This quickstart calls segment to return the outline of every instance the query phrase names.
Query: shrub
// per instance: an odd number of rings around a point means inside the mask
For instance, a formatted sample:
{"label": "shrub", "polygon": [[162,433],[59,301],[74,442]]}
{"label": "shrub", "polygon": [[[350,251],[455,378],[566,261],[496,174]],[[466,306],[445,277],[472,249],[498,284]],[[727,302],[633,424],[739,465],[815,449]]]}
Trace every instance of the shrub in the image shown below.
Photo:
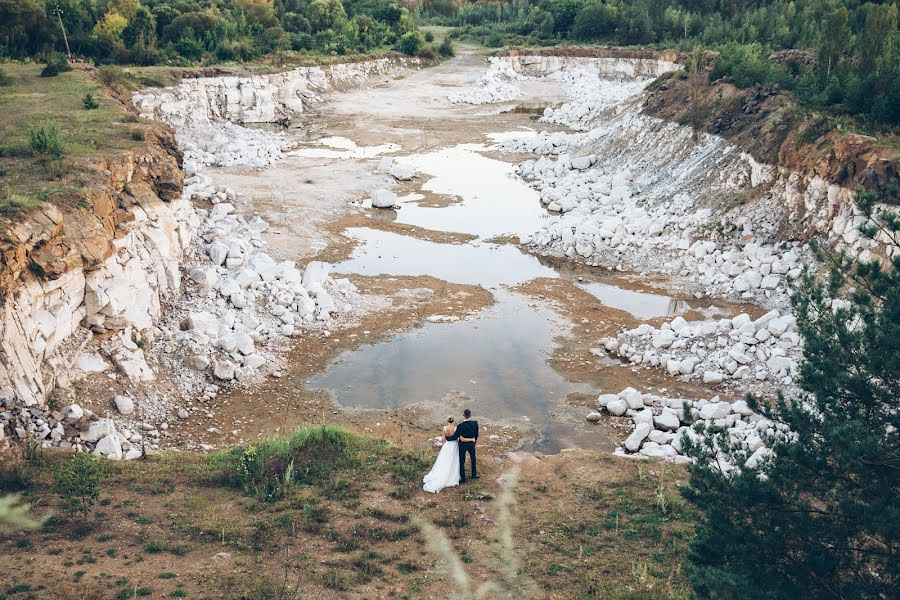
{"label": "shrub", "polygon": [[401,52],[409,56],[415,56],[425,43],[423,36],[419,31],[409,31],[400,38],[399,44],[399,48]]}
{"label": "shrub", "polygon": [[438,47],[438,52],[440,56],[446,58],[454,56],[455,52],[451,38],[448,36],[446,36]]}
{"label": "shrub", "polygon": [[132,130],[130,136],[132,140],[137,141],[145,141],[145,134],[143,130],[139,129],[134,129],[136,130]]}
{"label": "shrub", "polygon": [[289,438],[276,438],[254,445],[239,447],[226,454],[217,456],[216,461],[226,482],[269,499],[280,498],[291,484],[325,483],[336,472],[358,464],[356,450],[364,441],[337,427],[302,427]]}
{"label": "shrub", "polygon": [[117,88],[122,87],[127,83],[128,79],[127,73],[120,67],[113,65],[106,65],[98,68],[98,78],[103,85],[109,88]]}
{"label": "shrub", "polygon": [[50,158],[59,159],[64,156],[64,148],[59,131],[56,125],[52,123],[48,123],[36,127],[32,127],[29,131],[29,148],[33,156],[40,158]]}
{"label": "shrub", "polygon": [[34,529],[40,527],[43,521],[36,521],[29,517],[30,505],[21,503],[18,493],[13,495],[0,496],[0,535],[4,535],[23,530]]}
{"label": "shrub", "polygon": [[0,69],[0,86],[6,86],[11,85],[12,81],[11,77],[2,69]]}
{"label": "shrub", "polygon": [[83,453],[76,453],[73,457],[61,464],[54,472],[54,489],[65,507],[71,512],[81,512],[84,516],[90,512],[99,496],[99,489],[102,467],[98,459]]}
{"label": "shrub", "polygon": [[743,44],[732,43],[724,45],[715,60],[710,76],[712,81],[729,75],[737,87],[746,88],[761,85],[783,84],[787,78],[787,73],[784,68],[774,64],[770,61],[767,50],[758,44]]}
{"label": "shrub", "polygon": [[41,77],[55,77],[61,73],[70,71],[73,69],[64,55],[55,52],[50,58],[40,74]]}
{"label": "shrub", "polygon": [[433,42],[435,38],[434,34],[430,31],[426,31],[424,35],[424,39],[426,43],[431,43]]}
{"label": "shrub", "polygon": [[92,93],[88,93],[83,97],[82,102],[85,110],[93,110],[99,108],[100,104],[98,100],[94,97]]}
{"label": "shrub", "polygon": [[417,54],[418,57],[427,60],[434,60],[436,57],[436,53],[432,46],[423,46]]}

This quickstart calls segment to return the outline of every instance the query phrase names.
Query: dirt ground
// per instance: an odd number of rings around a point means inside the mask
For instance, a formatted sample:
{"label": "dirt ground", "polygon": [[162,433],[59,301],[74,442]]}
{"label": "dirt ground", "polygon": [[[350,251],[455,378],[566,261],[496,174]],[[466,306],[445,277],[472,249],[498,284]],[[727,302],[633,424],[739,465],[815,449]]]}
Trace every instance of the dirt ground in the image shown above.
{"label": "dirt ground", "polygon": [[[675,489],[686,478],[683,469],[661,463],[639,463],[584,451],[566,451],[554,456],[513,455],[504,462],[481,461],[482,479],[432,495],[420,491],[420,471],[434,455],[429,452],[412,453],[383,446],[372,438],[353,442],[361,462],[269,498],[225,483],[217,459],[172,453],[129,463],[106,463],[98,503],[84,515],[67,511],[52,490],[52,473],[69,455],[48,451],[39,463],[27,464],[19,474],[29,483],[28,497],[38,515],[51,515],[39,530],[0,539],[0,565],[5,574],[1,593],[11,600],[91,600],[177,597],[197,599],[331,598],[443,598],[464,595],[444,566],[447,555],[455,555],[472,590],[493,581],[499,595],[568,599],[599,598],[689,598],[680,564],[692,534],[694,515]],[[497,543],[504,531],[511,532],[511,548]]]}

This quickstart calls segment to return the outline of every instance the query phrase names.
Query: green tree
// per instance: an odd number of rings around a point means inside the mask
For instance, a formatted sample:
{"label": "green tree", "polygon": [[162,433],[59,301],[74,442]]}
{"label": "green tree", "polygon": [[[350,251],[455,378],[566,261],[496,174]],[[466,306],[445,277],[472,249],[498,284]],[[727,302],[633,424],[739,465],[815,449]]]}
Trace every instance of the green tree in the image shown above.
{"label": "green tree", "polygon": [[585,6],[578,14],[575,18],[572,28],[572,35],[574,38],[587,41],[592,40],[596,40],[613,32],[615,28],[615,15],[614,10],[607,5],[599,2],[595,2]]}
{"label": "green tree", "polygon": [[409,31],[400,38],[399,47],[400,51],[409,56],[415,56],[424,45],[424,39],[421,33],[417,31]]}
{"label": "green tree", "polygon": [[84,453],[77,453],[61,465],[54,471],[54,489],[64,506],[71,512],[80,512],[85,516],[90,512],[99,496],[99,487],[102,470],[100,460]]}
{"label": "green tree", "polygon": [[157,39],[156,28],[156,19],[152,12],[144,7],[139,7],[130,20],[122,33],[122,40],[129,49],[139,48],[145,50],[155,47]]}
{"label": "green tree", "polygon": [[830,77],[832,69],[838,62],[848,46],[850,37],[849,14],[845,7],[840,7],[828,13],[825,18],[818,49],[819,60],[826,66],[826,77]]}
{"label": "green tree", "polygon": [[845,255],[819,251],[819,255],[831,265],[830,274],[823,282],[807,271],[795,287],[792,303],[805,344],[799,379],[802,392],[788,401],[781,395],[771,406],[750,398],[751,404],[775,426],[765,440],[770,451],[761,451],[750,464],[746,451],[730,442],[727,432],[705,431],[695,442],[685,436],[685,450],[696,460],[685,495],[703,514],[690,555],[688,575],[699,597],[758,600],[846,598],[896,598],[900,596],[900,440],[896,426],[900,407],[900,220],[894,212],[875,213],[875,193],[858,193],[858,206],[869,219],[860,231],[885,243],[895,251],[891,259],[854,260]]}
{"label": "green tree", "polygon": [[880,5],[868,3],[866,7],[866,16],[864,28],[862,34],[859,38],[861,47],[861,68],[865,71],[872,72],[879,68],[887,58],[892,55],[893,47],[897,33],[897,20],[898,14],[896,4],[884,4]]}

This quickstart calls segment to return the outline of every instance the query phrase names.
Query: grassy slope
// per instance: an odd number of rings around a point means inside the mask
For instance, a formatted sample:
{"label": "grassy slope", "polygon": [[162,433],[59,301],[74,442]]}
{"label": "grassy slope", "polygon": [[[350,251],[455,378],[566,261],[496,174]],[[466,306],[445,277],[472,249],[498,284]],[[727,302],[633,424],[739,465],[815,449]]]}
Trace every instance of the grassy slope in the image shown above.
{"label": "grassy slope", "polygon": [[[42,66],[34,64],[2,63],[0,67],[11,79],[10,85],[0,87],[0,189],[0,214],[7,215],[15,211],[17,201],[26,204],[25,208],[35,203],[78,193],[87,183],[86,166],[99,157],[134,147],[138,142],[131,138],[132,132],[141,126],[126,122],[126,110],[85,73],[78,71],[63,73],[56,77],[44,78],[39,76]],[[53,122],[58,128],[65,147],[65,158],[50,165],[31,156],[28,147],[29,130],[33,127]],[[101,103],[96,110],[85,110],[81,100],[89,92]],[[11,206],[9,201],[10,194],[16,195]]]}
{"label": "grassy slope", "polygon": [[[298,432],[299,445],[283,441],[256,447],[253,460],[243,460],[242,450],[216,457],[171,453],[131,463],[106,463],[100,503],[87,519],[63,512],[52,489],[52,470],[68,455],[48,452],[40,464],[22,462],[17,476],[9,460],[0,482],[10,488],[24,472],[28,499],[39,513],[55,513],[41,530],[0,540],[1,567],[8,574],[0,591],[9,600],[32,598],[124,598],[132,596],[206,598],[417,598],[459,596],[417,527],[417,518],[430,522],[446,535],[476,587],[486,581],[503,581],[508,558],[495,541],[501,517],[498,462],[482,456],[482,480],[432,496],[421,492],[420,481],[434,453],[408,450],[371,438],[319,427]],[[516,490],[514,545],[525,576],[512,585],[521,590],[523,579],[536,581],[539,598],[653,598],[688,597],[680,567],[692,529],[690,517],[674,491],[675,479],[684,472],[658,463],[644,465],[590,452],[567,452],[524,467]],[[265,483],[282,479],[292,459],[295,485],[273,488]],[[277,489],[274,499],[264,498],[273,489]]]}

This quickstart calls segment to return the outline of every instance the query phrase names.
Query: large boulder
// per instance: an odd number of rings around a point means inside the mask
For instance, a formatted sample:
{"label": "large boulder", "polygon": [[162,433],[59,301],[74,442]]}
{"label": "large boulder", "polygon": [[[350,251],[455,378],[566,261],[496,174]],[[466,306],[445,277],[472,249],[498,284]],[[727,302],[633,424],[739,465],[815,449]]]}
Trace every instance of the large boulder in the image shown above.
{"label": "large boulder", "polygon": [[643,403],[642,394],[633,388],[629,387],[618,393],[619,398],[625,401],[629,408],[637,410],[642,409],[644,405]]}
{"label": "large boulder", "polygon": [[218,379],[225,381],[229,381],[235,378],[235,366],[233,362],[226,360],[220,360],[215,363],[213,375]]}
{"label": "large boulder", "polygon": [[641,446],[643,442],[647,437],[652,429],[650,425],[646,423],[639,423],[625,441],[625,448],[631,452],[636,452]]}
{"label": "large boulder", "polygon": [[88,442],[96,442],[102,438],[112,434],[116,433],[115,425],[111,419],[107,418],[102,418],[95,422],[91,423],[88,429],[80,433],[81,440]]}
{"label": "large boulder", "polygon": [[673,412],[664,411],[663,413],[653,418],[653,422],[656,428],[663,431],[674,431],[678,429],[680,425],[679,417]]}
{"label": "large boulder", "polygon": [[208,311],[191,312],[184,323],[185,328],[191,330],[199,332],[213,338],[217,337],[219,329],[219,322],[217,317]]}
{"label": "large boulder", "polygon": [[380,189],[373,192],[371,199],[372,206],[376,208],[393,208],[398,202],[398,197],[394,192],[384,189]]}
{"label": "large boulder", "polygon": [[628,408],[626,402],[621,399],[617,398],[610,401],[606,404],[606,408],[610,414],[616,416],[620,416],[624,415]]}
{"label": "large boulder", "polygon": [[111,459],[120,460],[123,458],[122,443],[122,439],[117,433],[113,432],[98,441],[94,449],[93,454]]}
{"label": "large boulder", "polygon": [[121,414],[126,416],[134,413],[135,408],[134,401],[130,397],[123,395],[116,395],[113,399],[113,403],[117,411]]}

